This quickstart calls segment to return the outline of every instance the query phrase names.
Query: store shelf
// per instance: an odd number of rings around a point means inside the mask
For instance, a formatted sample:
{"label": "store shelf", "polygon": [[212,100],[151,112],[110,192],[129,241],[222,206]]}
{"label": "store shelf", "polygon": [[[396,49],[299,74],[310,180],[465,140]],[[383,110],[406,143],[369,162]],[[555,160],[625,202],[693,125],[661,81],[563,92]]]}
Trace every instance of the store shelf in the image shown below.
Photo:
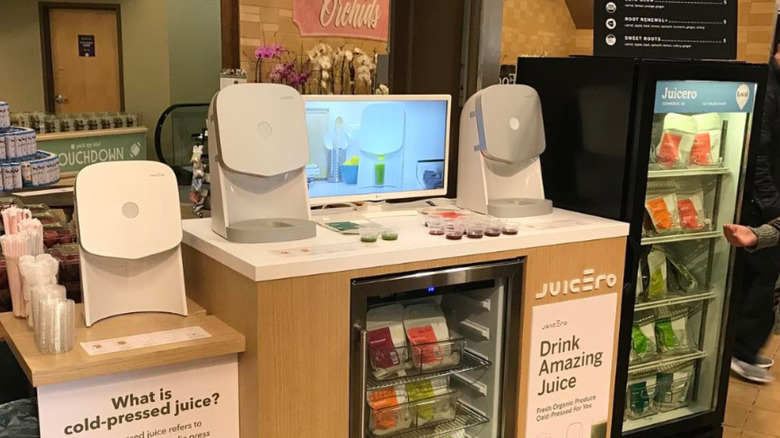
{"label": "store shelf", "polygon": [[666,235],[655,237],[646,237],[642,238],[641,243],[643,245],[649,245],[656,244],[680,242],[697,240],[714,239],[721,237],[723,232],[719,231],[708,231],[705,232]]}
{"label": "store shelf", "polygon": [[477,356],[465,349],[463,356],[463,360],[458,367],[447,370],[421,374],[388,380],[375,380],[370,374],[367,379],[367,391],[425,380],[437,377],[443,377],[463,373],[468,371],[487,367],[491,365],[490,361]]}
{"label": "store shelf", "polygon": [[459,403],[457,409],[455,419],[447,422],[398,434],[390,435],[394,438],[438,438],[476,426],[487,423],[490,421],[487,417],[464,405]]}
{"label": "store shelf", "polygon": [[636,311],[652,309],[674,305],[691,303],[695,302],[706,301],[716,298],[716,293],[712,291],[703,292],[692,294],[687,294],[682,296],[678,296],[662,300],[651,301],[637,304],[635,306]]}
{"label": "store shelf", "polygon": [[680,169],[658,170],[650,170],[648,173],[648,179],[671,178],[697,176],[722,175],[731,173],[731,169],[724,167],[703,167],[699,168]]}
{"label": "store shelf", "polygon": [[685,407],[665,412],[660,412],[653,415],[638,419],[625,419],[623,425],[623,432],[628,432],[649,427],[656,427],[661,424],[682,418],[693,416],[711,410],[708,407],[700,405],[694,405]]}
{"label": "store shelf", "polygon": [[708,354],[703,351],[695,351],[690,353],[669,357],[664,357],[658,360],[636,364],[629,366],[629,374],[633,374],[645,372],[664,367],[674,366],[682,363],[705,358]]}

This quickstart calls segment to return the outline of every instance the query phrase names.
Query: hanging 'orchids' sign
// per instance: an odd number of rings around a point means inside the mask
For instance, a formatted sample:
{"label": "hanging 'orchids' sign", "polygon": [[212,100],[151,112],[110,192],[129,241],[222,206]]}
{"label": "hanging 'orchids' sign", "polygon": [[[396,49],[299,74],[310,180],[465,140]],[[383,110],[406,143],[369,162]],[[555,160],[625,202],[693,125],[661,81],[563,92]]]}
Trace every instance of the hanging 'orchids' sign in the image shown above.
{"label": "hanging 'orchids' sign", "polygon": [[330,36],[359,38],[383,41],[388,41],[389,17],[389,0],[293,0],[293,21],[298,27],[302,36]]}

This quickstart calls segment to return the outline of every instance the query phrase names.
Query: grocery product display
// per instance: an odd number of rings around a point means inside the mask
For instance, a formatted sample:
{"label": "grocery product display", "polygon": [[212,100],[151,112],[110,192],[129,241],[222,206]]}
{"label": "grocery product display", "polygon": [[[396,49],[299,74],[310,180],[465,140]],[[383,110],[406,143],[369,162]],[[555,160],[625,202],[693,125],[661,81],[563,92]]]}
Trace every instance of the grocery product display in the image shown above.
{"label": "grocery product display", "polygon": [[19,127],[32,129],[35,133],[42,134],[102,130],[111,129],[128,128],[141,126],[138,114],[113,112],[93,113],[56,114],[49,114],[42,112],[19,112],[10,114],[10,123]]}
{"label": "grocery product display", "polygon": [[8,123],[4,126],[0,120],[0,175],[1,191],[8,191],[47,186],[59,182],[60,178],[60,166],[59,157],[55,154],[37,149],[36,131],[29,127],[11,125],[16,119],[11,117],[8,112],[9,105],[3,102],[0,105],[0,119],[5,118]]}

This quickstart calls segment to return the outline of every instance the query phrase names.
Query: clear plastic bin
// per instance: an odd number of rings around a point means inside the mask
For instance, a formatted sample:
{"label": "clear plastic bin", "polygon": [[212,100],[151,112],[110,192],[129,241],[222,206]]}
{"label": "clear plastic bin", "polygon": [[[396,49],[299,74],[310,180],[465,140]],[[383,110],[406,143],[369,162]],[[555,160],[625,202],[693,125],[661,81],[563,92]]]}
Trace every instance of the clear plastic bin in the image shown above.
{"label": "clear plastic bin", "polygon": [[411,345],[388,349],[376,348],[369,348],[369,364],[374,378],[381,381],[451,369],[461,366],[463,358],[463,351],[466,345],[465,339],[457,333],[450,332],[450,340],[423,344]]}
{"label": "clear plastic bin", "polygon": [[370,409],[369,428],[370,435],[376,437],[383,437],[433,425],[455,419],[457,409],[458,397],[457,391],[421,400],[386,407],[381,409]]}
{"label": "clear plastic bin", "polygon": [[[660,373],[657,385],[657,397],[658,409],[662,412],[670,411],[690,405],[690,392],[692,380],[691,374],[680,378],[672,378],[665,380]],[[669,374],[671,377],[673,374]]]}
{"label": "clear plastic bin", "polygon": [[657,393],[657,384],[648,384],[642,380],[638,382],[629,382],[626,395],[626,418],[631,419],[637,419],[656,414],[658,412]]}

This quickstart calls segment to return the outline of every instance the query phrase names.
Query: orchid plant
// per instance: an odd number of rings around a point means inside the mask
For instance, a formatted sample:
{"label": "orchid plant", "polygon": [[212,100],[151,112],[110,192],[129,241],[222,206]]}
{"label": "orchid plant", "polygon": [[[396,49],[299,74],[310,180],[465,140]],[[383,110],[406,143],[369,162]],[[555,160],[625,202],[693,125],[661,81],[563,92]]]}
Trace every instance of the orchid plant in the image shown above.
{"label": "orchid plant", "polygon": [[275,42],[274,44],[259,46],[255,51],[255,57],[257,61],[256,82],[263,82],[263,62],[274,63],[270,69],[266,69],[268,81],[292,86],[302,93],[331,94],[389,94],[387,85],[380,85],[374,88],[376,69],[376,53],[369,54],[356,47],[350,48],[342,46],[335,49],[327,44],[319,43],[306,52],[301,49],[303,56],[299,56]]}

